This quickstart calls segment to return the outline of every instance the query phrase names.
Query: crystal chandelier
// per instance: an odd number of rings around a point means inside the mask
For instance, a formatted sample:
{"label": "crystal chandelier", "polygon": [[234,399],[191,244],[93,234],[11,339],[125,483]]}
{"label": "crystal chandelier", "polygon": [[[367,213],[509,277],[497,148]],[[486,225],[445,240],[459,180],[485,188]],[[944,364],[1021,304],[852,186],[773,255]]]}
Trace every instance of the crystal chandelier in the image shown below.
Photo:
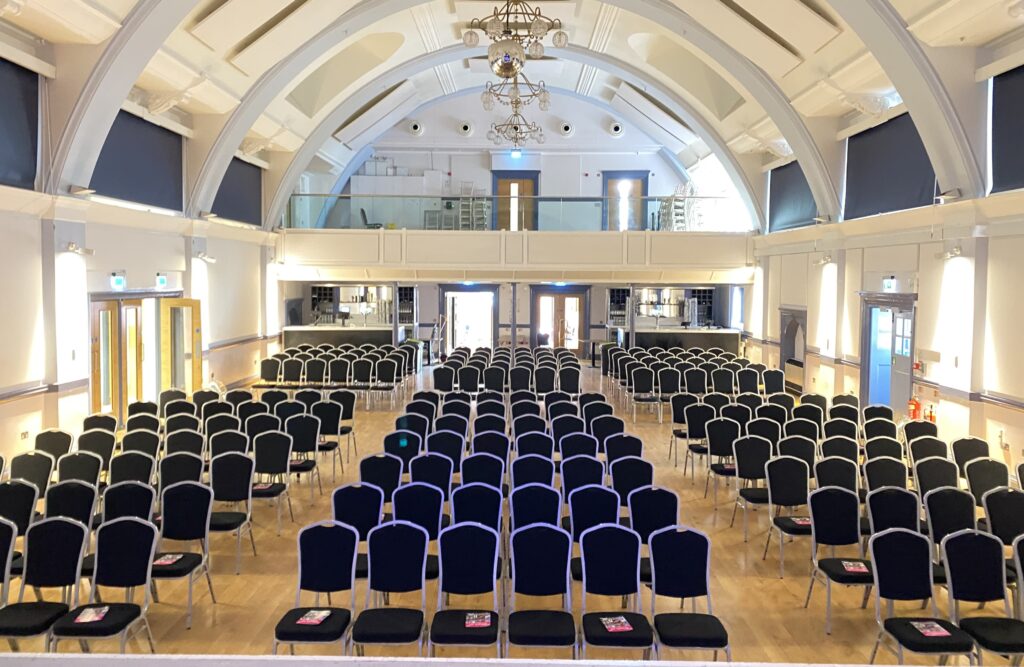
{"label": "crystal chandelier", "polygon": [[512,113],[504,122],[492,124],[491,129],[488,133],[488,139],[499,145],[503,143],[511,143],[514,149],[519,149],[526,143],[532,141],[542,145],[546,140],[542,129],[536,122],[530,122],[523,116],[521,111],[523,103],[521,99],[514,99],[510,101]]}
{"label": "crystal chandelier", "polygon": [[536,100],[541,111],[548,111],[550,107],[550,95],[543,81],[536,84],[532,83],[525,74],[521,73],[511,78],[503,79],[497,84],[487,83],[484,91],[481,95],[481,102],[485,111],[492,111],[497,103],[510,107],[514,101],[519,101],[522,107],[528,106]]}
{"label": "crystal chandelier", "polygon": [[[551,31],[555,31],[551,43],[557,48],[563,48],[568,45],[568,36],[561,28],[561,20],[547,17],[524,0],[507,0],[502,8],[495,7],[491,15],[480,19],[473,19],[463,37],[465,45],[469,47],[476,47],[481,39],[477,30],[482,30],[493,42],[488,55],[494,70],[492,50],[505,52],[514,61],[519,55],[519,66],[511,75],[517,74],[521,69],[526,55],[535,59],[544,57],[544,46],[542,42]],[[510,65],[508,71],[515,69]],[[508,77],[496,71],[498,75]]]}

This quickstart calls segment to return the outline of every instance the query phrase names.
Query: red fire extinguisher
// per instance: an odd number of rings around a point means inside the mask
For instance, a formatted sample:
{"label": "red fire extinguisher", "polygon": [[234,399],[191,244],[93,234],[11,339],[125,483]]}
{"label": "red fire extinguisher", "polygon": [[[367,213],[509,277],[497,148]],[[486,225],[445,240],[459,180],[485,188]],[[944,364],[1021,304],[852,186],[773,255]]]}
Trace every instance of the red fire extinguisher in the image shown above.
{"label": "red fire extinguisher", "polygon": [[926,420],[932,423],[936,423],[937,418],[933,404],[929,406],[928,411],[925,416]]}
{"label": "red fire extinguisher", "polygon": [[922,406],[915,394],[908,402],[907,407],[907,414],[909,419],[913,420],[917,420],[921,418],[921,414]]}

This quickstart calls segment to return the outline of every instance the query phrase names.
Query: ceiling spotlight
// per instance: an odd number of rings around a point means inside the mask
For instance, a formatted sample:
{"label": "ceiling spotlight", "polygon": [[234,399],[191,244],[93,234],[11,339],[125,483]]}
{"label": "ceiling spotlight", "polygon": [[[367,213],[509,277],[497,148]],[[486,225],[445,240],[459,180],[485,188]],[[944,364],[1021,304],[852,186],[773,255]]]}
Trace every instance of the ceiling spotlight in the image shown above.
{"label": "ceiling spotlight", "polygon": [[941,193],[935,197],[935,203],[941,205],[956,201],[961,198],[961,191],[957,188]]}
{"label": "ceiling spotlight", "polygon": [[82,186],[72,185],[69,189],[69,194],[73,196],[86,196],[91,195],[96,193],[96,190],[88,187]]}
{"label": "ceiling spotlight", "polygon": [[951,249],[947,251],[937,254],[936,257],[937,259],[948,260],[958,257],[962,256],[963,252],[961,245],[956,245]]}
{"label": "ceiling spotlight", "polygon": [[200,252],[196,255],[196,258],[203,261],[208,264],[214,264],[217,262],[216,258],[211,256],[204,251]]}
{"label": "ceiling spotlight", "polygon": [[832,222],[831,216],[826,215],[824,216],[817,216],[812,219],[817,224],[827,224]]}
{"label": "ceiling spotlight", "polygon": [[77,254],[83,256],[93,256],[96,252],[92,249],[83,247],[74,242],[69,242],[66,247],[66,251],[72,253]]}

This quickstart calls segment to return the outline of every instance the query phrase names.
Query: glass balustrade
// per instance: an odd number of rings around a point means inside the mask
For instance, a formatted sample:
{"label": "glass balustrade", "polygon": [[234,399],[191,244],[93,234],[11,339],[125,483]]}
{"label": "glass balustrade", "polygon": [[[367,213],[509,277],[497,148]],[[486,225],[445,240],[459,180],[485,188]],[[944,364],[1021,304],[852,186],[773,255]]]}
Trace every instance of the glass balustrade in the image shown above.
{"label": "glass balustrade", "polygon": [[418,196],[293,194],[283,225],[292,229],[356,229],[472,231],[611,231],[750,232],[750,218],[742,203],[735,199],[722,197],[532,197],[426,197]]}

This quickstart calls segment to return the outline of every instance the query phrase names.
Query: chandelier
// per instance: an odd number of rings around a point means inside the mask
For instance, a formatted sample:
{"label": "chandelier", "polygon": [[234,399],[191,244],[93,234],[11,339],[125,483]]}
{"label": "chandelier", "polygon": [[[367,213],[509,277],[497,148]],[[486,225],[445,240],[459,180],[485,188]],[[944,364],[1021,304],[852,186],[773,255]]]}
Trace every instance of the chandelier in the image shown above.
{"label": "chandelier", "polygon": [[492,124],[491,129],[488,133],[488,139],[499,145],[505,142],[512,144],[514,150],[520,149],[526,142],[533,141],[542,145],[546,140],[542,129],[537,123],[528,121],[521,113],[522,99],[513,99],[510,103],[513,112],[504,122]]}
{"label": "chandelier", "polygon": [[484,91],[481,95],[482,106],[486,112],[494,109],[496,102],[509,107],[517,100],[522,107],[528,106],[536,100],[541,111],[548,111],[550,107],[550,94],[542,81],[537,84],[532,83],[524,74],[520,73],[511,78],[503,79],[498,84],[486,83]]}
{"label": "chandelier", "polygon": [[[476,47],[481,39],[477,30],[482,30],[493,42],[488,54],[494,70],[492,51],[498,52],[503,51],[509,58],[507,70],[515,74],[520,71],[526,56],[536,59],[544,57],[544,46],[542,42],[551,31],[555,31],[551,43],[557,48],[563,48],[568,45],[568,35],[561,29],[561,19],[545,17],[539,8],[534,8],[524,0],[506,0],[503,7],[494,9],[491,15],[480,19],[473,19],[463,37],[465,45],[469,47]],[[505,78],[509,77],[495,70],[496,74]],[[518,70],[513,66],[518,59]]]}

